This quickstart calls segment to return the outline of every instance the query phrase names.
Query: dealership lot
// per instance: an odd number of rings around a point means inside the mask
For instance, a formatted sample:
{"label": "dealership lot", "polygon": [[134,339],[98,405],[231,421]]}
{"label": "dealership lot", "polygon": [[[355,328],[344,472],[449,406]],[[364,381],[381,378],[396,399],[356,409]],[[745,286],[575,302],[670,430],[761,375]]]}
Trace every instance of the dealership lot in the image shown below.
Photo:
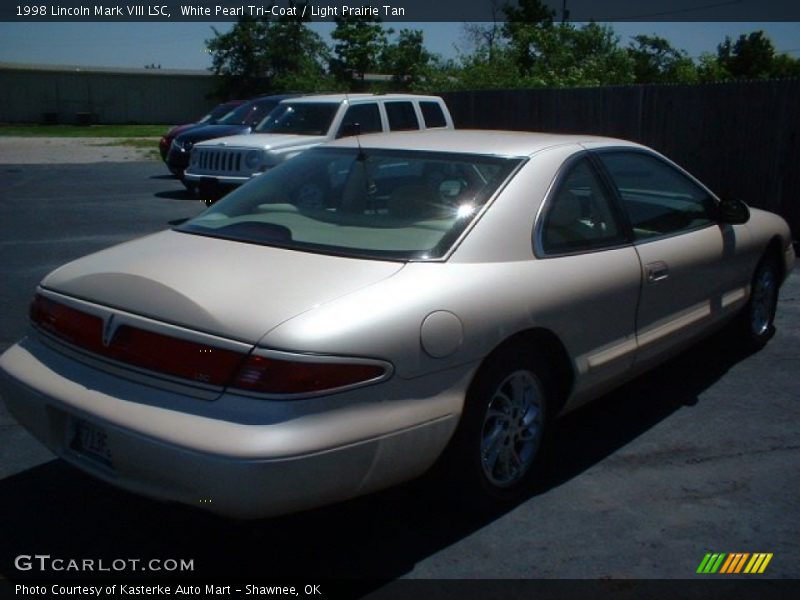
{"label": "dealership lot", "polygon": [[[231,522],[202,513],[137,498],[90,479],[56,460],[15,424],[0,403],[0,540],[0,575],[14,575],[13,558],[20,553],[46,553],[72,558],[193,558],[196,575],[398,578],[599,578],[604,577],[691,578],[706,552],[774,552],[766,576],[800,577],[800,430],[800,381],[795,370],[800,356],[800,276],[794,274],[782,291],[775,338],[758,354],[744,357],[722,334],[702,343],[662,367],[560,422],[544,478],[527,501],[502,514],[478,515],[462,508],[430,477],[376,495],[303,514],[250,523]],[[50,270],[72,258],[170,226],[168,222],[198,214],[204,206],[189,197],[159,162],[106,163],[100,164],[0,164],[4,184],[0,196],[0,350],[26,333],[26,307],[37,281]]]}

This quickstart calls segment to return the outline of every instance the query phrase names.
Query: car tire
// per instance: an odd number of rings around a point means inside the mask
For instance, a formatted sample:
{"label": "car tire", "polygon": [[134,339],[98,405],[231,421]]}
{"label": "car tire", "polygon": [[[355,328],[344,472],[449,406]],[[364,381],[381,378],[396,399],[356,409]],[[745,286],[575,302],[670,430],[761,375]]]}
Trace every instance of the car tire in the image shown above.
{"label": "car tire", "polygon": [[193,197],[197,197],[198,188],[196,183],[188,180],[184,177],[182,173],[178,176],[182,184],[186,189],[189,193],[193,195]]}
{"label": "car tire", "polygon": [[743,344],[747,349],[755,351],[760,350],[774,334],[774,320],[777,308],[778,294],[780,283],[780,269],[777,260],[772,255],[767,255],[762,258],[756,269],[751,282],[750,296],[746,305],[738,317],[737,326],[739,335]]}
{"label": "car tire", "polygon": [[461,496],[482,508],[498,507],[518,501],[524,497],[538,469],[546,439],[549,410],[553,405],[552,373],[543,357],[532,355],[529,349],[521,345],[514,345],[493,356],[480,370],[469,389],[460,422],[446,454],[447,476],[465,493]]}

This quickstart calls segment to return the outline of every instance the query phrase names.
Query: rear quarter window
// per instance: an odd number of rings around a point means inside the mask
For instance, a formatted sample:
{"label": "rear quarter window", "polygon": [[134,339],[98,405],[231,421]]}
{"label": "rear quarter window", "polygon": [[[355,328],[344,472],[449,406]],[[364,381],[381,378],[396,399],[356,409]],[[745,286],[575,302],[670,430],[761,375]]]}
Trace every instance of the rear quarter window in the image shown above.
{"label": "rear quarter window", "polygon": [[438,102],[427,101],[423,101],[419,103],[425,124],[426,128],[433,128],[446,127],[447,123],[441,107]]}
{"label": "rear quarter window", "polygon": [[400,101],[398,102],[386,102],[385,106],[389,123],[390,131],[417,130],[420,128],[416,113],[411,101]]}

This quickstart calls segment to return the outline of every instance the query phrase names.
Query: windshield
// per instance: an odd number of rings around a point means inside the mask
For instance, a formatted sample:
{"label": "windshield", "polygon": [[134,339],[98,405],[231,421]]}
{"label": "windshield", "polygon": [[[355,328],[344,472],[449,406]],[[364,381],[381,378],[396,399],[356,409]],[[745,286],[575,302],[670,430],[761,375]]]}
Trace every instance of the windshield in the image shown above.
{"label": "windshield", "polygon": [[255,129],[255,133],[271,133],[303,135],[325,135],[328,131],[332,121],[339,107],[339,103],[288,103],[284,102],[276,107]]}
{"label": "windshield", "polygon": [[183,232],[316,252],[358,257],[409,260],[435,259],[444,256],[488,200],[521,160],[478,155],[348,148],[315,148],[253,179],[227,196],[197,217],[176,228]]}
{"label": "windshield", "polygon": [[202,118],[198,123],[211,124],[215,124],[227,115],[240,104],[237,102],[229,102],[218,105]]}
{"label": "windshield", "polygon": [[218,124],[231,125],[244,125],[253,126],[264,118],[277,104],[277,100],[261,100],[259,101],[254,101],[243,104],[218,121]]}

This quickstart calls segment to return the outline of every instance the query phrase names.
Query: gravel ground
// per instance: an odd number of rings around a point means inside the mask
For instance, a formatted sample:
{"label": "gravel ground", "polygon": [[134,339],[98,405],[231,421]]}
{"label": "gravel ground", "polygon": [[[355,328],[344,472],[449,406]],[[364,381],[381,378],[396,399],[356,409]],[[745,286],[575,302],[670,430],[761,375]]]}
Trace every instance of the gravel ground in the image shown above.
{"label": "gravel ground", "polygon": [[[64,137],[10,137],[1,136],[0,141],[0,164],[66,164],[139,161],[148,159],[149,149],[136,148],[117,145],[125,140],[113,138],[102,138],[88,137],[84,138]],[[152,149],[156,151],[158,142],[157,138],[152,138]]]}

